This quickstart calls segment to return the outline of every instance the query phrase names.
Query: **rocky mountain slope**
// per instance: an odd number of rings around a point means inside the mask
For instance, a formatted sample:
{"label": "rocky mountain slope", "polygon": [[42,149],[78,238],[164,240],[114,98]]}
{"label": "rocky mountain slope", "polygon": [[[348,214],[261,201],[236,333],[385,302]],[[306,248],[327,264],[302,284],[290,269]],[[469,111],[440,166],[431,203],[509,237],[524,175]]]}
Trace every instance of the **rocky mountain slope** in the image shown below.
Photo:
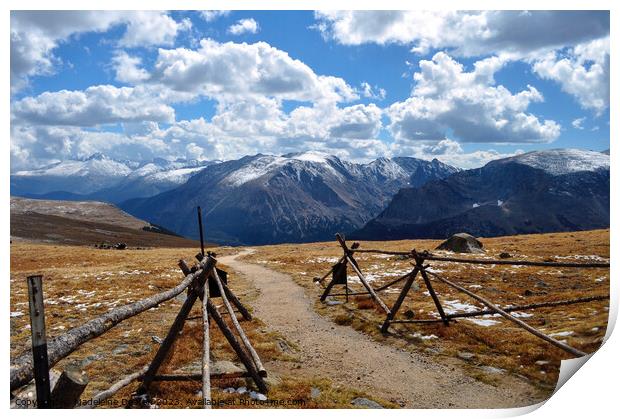
{"label": "rocky mountain slope", "polygon": [[422,186],[402,189],[383,212],[361,229],[349,237],[358,239],[389,240],[411,238],[444,238],[454,233],[464,231],[477,236],[493,236],[561,231],[583,230],[608,227],[610,214],[610,185],[609,156],[603,153],[569,149],[557,149],[529,153],[490,162],[482,168],[462,171],[444,179],[429,182]]}
{"label": "rocky mountain slope", "polygon": [[194,239],[198,234],[195,211],[198,205],[203,208],[206,238],[212,241],[230,244],[263,244],[289,242],[304,242],[331,239],[336,231],[351,231],[360,227],[383,209],[398,190],[405,186],[421,184],[431,179],[444,178],[458,170],[435,160],[431,162],[412,158],[379,159],[367,164],[355,164],[321,153],[307,152],[281,156],[257,155],[209,166],[191,178],[182,186],[147,199],[135,199],[122,203],[121,207],[132,214]]}

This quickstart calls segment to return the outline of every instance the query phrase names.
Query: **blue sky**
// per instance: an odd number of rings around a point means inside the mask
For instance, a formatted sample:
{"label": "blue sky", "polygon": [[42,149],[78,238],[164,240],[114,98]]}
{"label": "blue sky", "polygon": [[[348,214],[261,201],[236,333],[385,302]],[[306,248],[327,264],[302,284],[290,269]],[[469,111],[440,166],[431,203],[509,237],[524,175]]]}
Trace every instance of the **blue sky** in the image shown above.
{"label": "blue sky", "polygon": [[477,167],[492,159],[530,150],[563,147],[603,150],[609,148],[609,17],[607,12],[333,12],[317,13],[309,11],[152,12],[13,12],[11,16],[11,153],[12,171],[60,160],[84,158],[97,151],[119,159],[149,160],[155,157],[175,158],[230,159],[261,152],[275,154],[315,149],[356,161],[399,155],[438,159],[462,167]]}

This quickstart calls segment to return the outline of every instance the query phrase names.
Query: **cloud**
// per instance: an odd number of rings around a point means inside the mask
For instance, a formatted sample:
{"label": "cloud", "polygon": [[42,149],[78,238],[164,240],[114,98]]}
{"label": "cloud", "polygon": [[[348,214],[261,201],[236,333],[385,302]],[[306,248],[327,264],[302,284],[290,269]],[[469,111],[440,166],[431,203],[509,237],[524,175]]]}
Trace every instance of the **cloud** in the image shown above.
{"label": "cloud", "polygon": [[204,10],[199,12],[200,16],[207,22],[211,22],[221,17],[222,17],[226,16],[230,14],[230,10]]}
{"label": "cloud", "polygon": [[173,122],[175,117],[174,109],[155,99],[149,91],[141,87],[123,87],[119,88],[108,85],[90,86],[85,91],[72,91],[64,90],[56,92],[46,92],[34,97],[27,97],[12,104],[12,118],[17,124],[50,125],[89,127],[104,124],[112,124],[126,122],[140,122],[144,121]]}
{"label": "cloud", "polygon": [[195,50],[183,48],[171,49],[159,49],[152,76],[153,81],[160,83],[176,91],[191,92],[225,100],[242,99],[249,96],[266,96],[281,99],[303,101],[349,101],[357,98],[355,91],[341,78],[317,75],[312,69],[302,62],[292,58],[285,52],[262,42],[252,44],[228,42],[223,44],[207,38],[200,41],[200,48]]}
{"label": "cloud", "polygon": [[433,56],[432,61],[424,60],[420,61],[420,72],[414,74],[415,85],[411,97],[404,101],[392,104],[386,111],[390,121],[389,129],[396,140],[401,141],[429,140],[440,141],[450,133],[457,139],[463,142],[494,143],[523,143],[550,142],[560,135],[560,127],[556,122],[548,120],[541,121],[535,116],[525,112],[531,103],[543,101],[543,95],[533,86],[514,94],[503,86],[494,86],[493,74],[502,66],[502,60],[493,57],[476,62],[473,71],[467,73],[462,65],[442,51]]}
{"label": "cloud", "polygon": [[179,32],[191,29],[191,19],[185,19],[178,22],[164,12],[152,11],[135,11],[128,21],[126,30],[120,41],[120,45],[126,47],[134,47],[158,45],[164,45],[168,46],[173,44],[175,39]]}
{"label": "cloud", "polygon": [[366,98],[376,99],[377,100],[381,100],[385,99],[386,95],[386,90],[377,86],[372,86],[366,82],[360,83],[361,91],[361,95]]}
{"label": "cloud", "polygon": [[533,61],[533,70],[542,78],[552,80],[560,84],[562,90],[575,97],[583,108],[594,110],[598,115],[609,107],[610,93],[610,69],[609,38],[605,38],[578,45],[571,49],[563,56],[555,52],[548,53],[541,58]]}
{"label": "cloud", "polygon": [[[367,43],[386,44],[401,44],[410,46],[413,53],[425,54],[435,49],[447,50],[450,55],[460,57],[472,57],[493,55],[512,60],[524,60],[532,64],[533,70],[539,77],[557,82],[563,91],[575,97],[583,108],[593,110],[599,114],[609,106],[609,37],[610,25],[608,11],[579,11],[572,11],[338,11],[316,12],[317,28],[324,37],[345,45],[358,45]],[[562,53],[568,48],[568,53]]]}
{"label": "cloud", "polygon": [[241,35],[247,33],[256,34],[260,29],[258,23],[252,18],[243,19],[239,20],[228,28],[228,33],[235,35]]}
{"label": "cloud", "polygon": [[586,119],[586,117],[581,117],[583,118],[578,118],[572,121],[571,125],[576,129],[583,130],[584,128],[582,124]]}
{"label": "cloud", "polygon": [[133,84],[145,81],[150,77],[149,73],[144,69],[140,67],[142,60],[138,57],[129,56],[125,51],[118,51],[111,60],[114,67],[116,75],[115,77],[117,81]]}
{"label": "cloud", "polygon": [[124,45],[133,47],[158,44],[170,45],[179,31],[188,29],[189,21],[176,22],[164,12],[104,11],[11,11],[11,91],[16,92],[28,85],[29,78],[38,75],[50,75],[61,60],[54,55],[54,50],[62,43],[75,36],[89,32],[105,32],[118,25],[126,25],[127,28],[120,42]]}
{"label": "cloud", "polygon": [[447,164],[461,168],[468,169],[480,167],[493,160],[512,156],[524,152],[520,150],[508,153],[502,153],[493,149],[483,150],[478,150],[471,152],[464,152],[459,142],[446,138],[438,142],[416,142],[404,144],[393,144],[391,148],[392,154],[398,156],[411,156],[427,160],[437,159]]}
{"label": "cloud", "polygon": [[475,56],[493,54],[514,54],[522,56],[541,49],[559,48],[603,37],[609,35],[609,11],[534,11],[530,12],[510,11],[322,11],[314,13],[318,23],[315,27],[328,39],[332,39],[344,45],[358,45],[366,43],[388,44],[393,43],[411,45],[414,52],[425,53],[432,49],[452,49],[451,54],[458,56]]}

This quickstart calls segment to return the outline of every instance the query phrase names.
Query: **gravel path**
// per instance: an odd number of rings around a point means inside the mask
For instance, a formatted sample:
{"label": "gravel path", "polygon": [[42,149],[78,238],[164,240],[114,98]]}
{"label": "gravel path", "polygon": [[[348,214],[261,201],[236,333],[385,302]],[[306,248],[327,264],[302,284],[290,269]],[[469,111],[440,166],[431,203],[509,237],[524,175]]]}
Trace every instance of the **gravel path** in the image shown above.
{"label": "gravel path", "polygon": [[[435,360],[420,354],[415,354],[378,342],[348,326],[340,326],[316,313],[313,308],[314,298],[306,295],[303,288],[295,283],[291,277],[261,266],[237,259],[253,251],[248,249],[232,256],[219,257],[220,261],[251,280],[260,293],[253,305],[255,314],[272,329],[282,334],[299,347],[300,368],[295,370],[295,375],[328,377],[336,385],[360,389],[368,393],[410,408],[493,408],[531,405],[541,400],[535,399],[536,389],[523,381],[505,374],[501,375],[502,387],[491,386],[469,377],[456,360],[453,365],[439,363]],[[291,363],[274,364],[266,366],[281,374],[290,374]]]}

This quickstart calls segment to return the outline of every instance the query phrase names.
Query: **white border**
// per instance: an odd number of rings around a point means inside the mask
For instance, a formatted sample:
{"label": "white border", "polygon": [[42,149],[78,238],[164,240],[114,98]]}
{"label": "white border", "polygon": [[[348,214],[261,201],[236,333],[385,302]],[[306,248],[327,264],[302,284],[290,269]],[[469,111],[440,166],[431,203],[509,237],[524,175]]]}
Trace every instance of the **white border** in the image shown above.
{"label": "white border", "polygon": [[[501,2],[485,0],[463,1],[436,0],[419,5],[401,0],[361,0],[353,2],[338,0],[296,0],[288,2],[272,0],[207,1],[189,0],[154,0],[147,2],[131,0],[111,0],[104,2],[88,2],[73,0],[59,0],[52,2],[29,0],[4,0],[2,4],[2,39],[4,63],[2,67],[4,98],[0,104],[4,123],[4,139],[1,143],[4,166],[4,180],[0,185],[4,204],[0,208],[4,222],[1,227],[3,232],[2,253],[3,280],[6,292],[2,300],[3,312],[9,312],[9,282],[10,248],[8,240],[9,232],[9,170],[10,164],[9,123],[10,73],[9,69],[10,49],[10,9],[83,9],[106,10],[157,9],[191,10],[214,9],[249,10],[268,9],[327,10],[350,9],[499,9],[530,10],[563,9],[611,10],[612,43],[611,69],[619,69],[614,27],[620,28],[617,1],[590,0],[585,4],[574,0],[559,2],[544,0],[506,0]],[[586,367],[580,370],[547,402],[531,413],[529,417],[542,418],[553,416],[588,418],[593,417],[608,417],[611,412],[617,411],[617,381],[620,371],[618,358],[620,343],[617,334],[609,336],[616,318],[618,309],[617,270],[612,263],[612,294],[607,342],[587,363]],[[210,412],[200,411],[188,411],[188,415],[201,415],[235,417],[249,415],[260,418],[283,417],[293,414],[300,417],[313,417],[318,414],[330,416],[354,415],[359,418],[374,417],[388,412],[351,410],[314,411],[296,410],[260,410],[246,411],[215,410]],[[421,417],[477,418],[513,416],[526,413],[534,408],[519,409],[477,410],[420,410],[413,412],[409,410],[391,410],[388,415],[395,418],[416,416]],[[8,395],[9,343],[7,338],[2,356],[6,379],[2,381],[3,393]],[[618,89],[617,81],[612,71],[610,109],[616,110]],[[9,415],[22,417],[43,415],[41,411],[9,410]],[[80,415],[84,412],[74,411],[49,411],[44,414],[54,417]],[[611,249],[612,261],[616,259],[618,247],[617,235],[611,234]],[[145,414],[129,410],[114,410],[114,415],[132,416]],[[612,192],[611,209],[612,215],[619,209],[617,195]],[[610,121],[610,138],[618,138],[616,124]],[[176,411],[149,411],[149,415],[167,415],[180,413]],[[9,334],[8,319],[2,326],[2,332],[5,339]],[[611,173],[612,185],[618,185],[615,168]],[[611,217],[612,232],[617,228],[616,217]],[[92,415],[106,415],[106,410],[95,410]],[[615,144],[611,149],[612,161],[617,154]],[[5,406],[8,411],[8,397]]]}

